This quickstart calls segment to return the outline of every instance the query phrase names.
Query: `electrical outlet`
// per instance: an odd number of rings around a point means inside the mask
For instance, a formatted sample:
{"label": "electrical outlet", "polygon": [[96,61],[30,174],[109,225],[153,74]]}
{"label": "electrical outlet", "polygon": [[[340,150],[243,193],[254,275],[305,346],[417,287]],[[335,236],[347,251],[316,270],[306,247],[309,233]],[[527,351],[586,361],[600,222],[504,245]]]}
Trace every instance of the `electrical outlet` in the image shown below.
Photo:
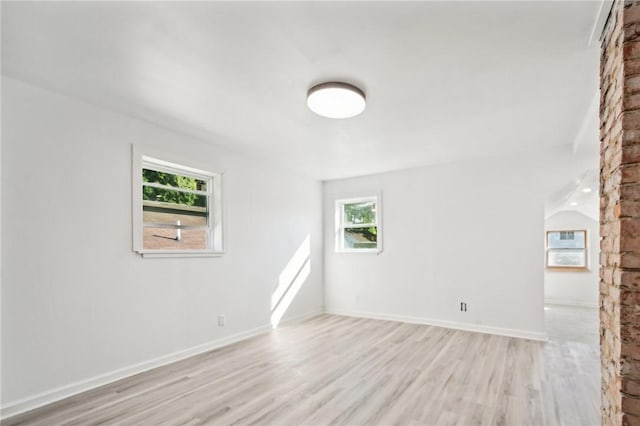
{"label": "electrical outlet", "polygon": [[220,327],[225,325],[225,315],[219,315],[218,318],[218,326],[220,326]]}
{"label": "electrical outlet", "polygon": [[465,302],[460,302],[460,311],[463,312],[467,312],[467,303]]}

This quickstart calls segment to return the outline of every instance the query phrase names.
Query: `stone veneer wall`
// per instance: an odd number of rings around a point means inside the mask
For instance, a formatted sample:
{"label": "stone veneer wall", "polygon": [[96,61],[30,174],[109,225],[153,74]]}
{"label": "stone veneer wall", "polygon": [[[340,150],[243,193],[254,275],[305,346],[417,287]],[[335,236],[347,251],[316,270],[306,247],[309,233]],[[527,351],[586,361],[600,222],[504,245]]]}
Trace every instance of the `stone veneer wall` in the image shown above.
{"label": "stone veneer wall", "polygon": [[615,1],[606,25],[602,42],[600,73],[600,107],[601,175],[600,180],[601,202],[600,315],[602,374],[602,420],[604,425],[640,425],[640,1]]}

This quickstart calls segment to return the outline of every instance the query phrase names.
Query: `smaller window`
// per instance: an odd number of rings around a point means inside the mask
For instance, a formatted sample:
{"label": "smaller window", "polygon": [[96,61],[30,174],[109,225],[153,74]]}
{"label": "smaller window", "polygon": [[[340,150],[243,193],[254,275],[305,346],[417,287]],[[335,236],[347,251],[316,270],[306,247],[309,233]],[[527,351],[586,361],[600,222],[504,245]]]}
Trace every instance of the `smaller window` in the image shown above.
{"label": "smaller window", "polygon": [[546,265],[548,269],[563,270],[587,270],[587,262],[586,230],[568,230],[566,231],[547,231],[546,238]]}
{"label": "smaller window", "polygon": [[222,250],[221,219],[221,175],[169,162],[141,154],[134,147],[133,184],[133,198],[134,250],[146,257],[193,256],[201,256],[221,254]]}
{"label": "smaller window", "polygon": [[381,237],[380,204],[378,195],[359,198],[337,200],[335,205],[336,225],[336,244],[335,248],[337,252],[381,252]]}

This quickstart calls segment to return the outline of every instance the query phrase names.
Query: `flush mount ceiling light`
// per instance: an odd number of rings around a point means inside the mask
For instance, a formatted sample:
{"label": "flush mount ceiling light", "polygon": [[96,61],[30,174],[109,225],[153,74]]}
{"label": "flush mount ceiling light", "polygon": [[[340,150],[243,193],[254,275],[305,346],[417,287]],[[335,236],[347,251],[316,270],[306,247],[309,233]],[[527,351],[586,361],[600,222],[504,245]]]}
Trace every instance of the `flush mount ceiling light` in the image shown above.
{"label": "flush mount ceiling light", "polygon": [[317,114],[328,118],[341,119],[353,117],[363,112],[366,106],[365,95],[362,90],[350,84],[339,82],[328,82],[319,84],[308,90],[307,97],[307,104],[310,109]]}

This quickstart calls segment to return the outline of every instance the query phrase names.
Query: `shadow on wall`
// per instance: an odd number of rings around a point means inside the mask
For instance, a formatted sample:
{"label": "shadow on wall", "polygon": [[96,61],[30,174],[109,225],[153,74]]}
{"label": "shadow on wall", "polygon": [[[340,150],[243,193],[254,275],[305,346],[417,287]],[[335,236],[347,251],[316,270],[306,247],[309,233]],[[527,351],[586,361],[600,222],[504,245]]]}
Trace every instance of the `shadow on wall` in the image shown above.
{"label": "shadow on wall", "polygon": [[310,235],[307,236],[279,275],[278,284],[271,297],[271,323],[273,328],[276,328],[284,315],[295,298],[300,289],[306,281],[311,271],[310,258]]}

